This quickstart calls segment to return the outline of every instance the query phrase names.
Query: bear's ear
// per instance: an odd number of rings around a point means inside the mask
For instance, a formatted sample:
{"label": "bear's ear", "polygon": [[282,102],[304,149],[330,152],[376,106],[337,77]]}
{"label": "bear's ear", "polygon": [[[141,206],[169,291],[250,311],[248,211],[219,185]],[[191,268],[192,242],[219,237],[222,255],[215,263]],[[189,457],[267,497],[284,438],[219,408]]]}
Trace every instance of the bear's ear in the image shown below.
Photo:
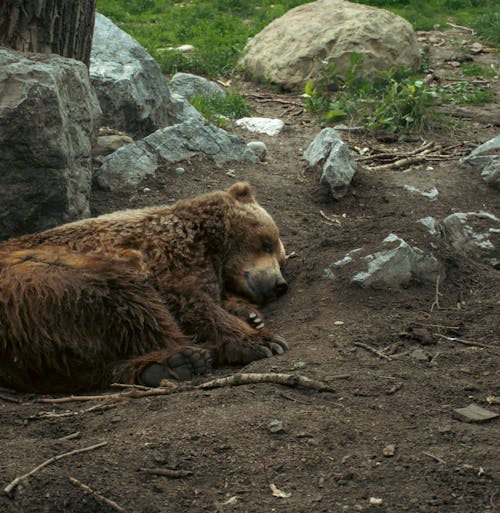
{"label": "bear's ear", "polygon": [[250,203],[255,202],[255,198],[254,193],[252,187],[248,183],[244,182],[237,182],[231,186],[228,190],[228,194],[234,199],[243,203]]}

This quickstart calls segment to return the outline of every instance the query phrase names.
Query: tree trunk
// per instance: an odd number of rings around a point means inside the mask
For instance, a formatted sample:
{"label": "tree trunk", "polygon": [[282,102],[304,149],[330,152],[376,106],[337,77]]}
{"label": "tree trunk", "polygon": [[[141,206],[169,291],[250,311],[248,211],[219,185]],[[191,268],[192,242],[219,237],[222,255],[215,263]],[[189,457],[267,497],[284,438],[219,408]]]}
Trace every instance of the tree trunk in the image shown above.
{"label": "tree trunk", "polygon": [[0,44],[21,51],[41,53],[55,53],[63,56],[80,60],[89,66],[95,15],[96,0],[0,0]]}

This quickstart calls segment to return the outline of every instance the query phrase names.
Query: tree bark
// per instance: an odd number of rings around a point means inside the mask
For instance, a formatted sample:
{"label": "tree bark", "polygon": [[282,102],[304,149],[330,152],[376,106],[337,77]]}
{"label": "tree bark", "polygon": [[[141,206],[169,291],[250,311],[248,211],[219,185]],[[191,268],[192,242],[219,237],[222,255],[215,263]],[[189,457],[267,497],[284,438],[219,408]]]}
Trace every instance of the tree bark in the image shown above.
{"label": "tree bark", "polygon": [[90,55],[94,25],[96,0],[0,0],[0,45],[6,46],[21,51],[41,53],[53,53],[83,61],[88,67],[90,62]]}

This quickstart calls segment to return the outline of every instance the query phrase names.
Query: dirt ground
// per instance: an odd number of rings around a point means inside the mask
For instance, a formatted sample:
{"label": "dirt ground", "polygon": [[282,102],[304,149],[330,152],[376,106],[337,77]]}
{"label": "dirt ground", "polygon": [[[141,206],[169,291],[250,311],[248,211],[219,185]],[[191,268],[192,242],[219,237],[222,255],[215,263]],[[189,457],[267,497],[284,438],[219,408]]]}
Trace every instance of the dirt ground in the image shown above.
{"label": "dirt ground", "polygon": [[[318,173],[307,169],[301,154],[321,128],[296,104],[302,101],[295,94],[281,95],[253,84],[241,84],[255,107],[255,115],[278,117],[286,121],[286,129],[275,138],[234,130],[248,140],[263,140],[269,148],[266,163],[217,165],[200,157],[181,163],[187,172],[178,176],[174,166],[166,167],[133,190],[118,195],[94,190],[93,213],[98,214],[123,208],[170,202],[227,186],[240,179],[253,183],[260,201],[278,221],[289,257],[286,270],[290,293],[264,309],[267,325],[288,340],[290,352],[246,366],[244,372],[287,372],[327,382],[335,391],[323,392],[274,384],[254,384],[207,390],[195,390],[118,402],[108,407],[103,401],[43,404],[40,396],[0,391],[1,488],[55,455],[105,442],[104,446],[53,461],[19,484],[10,495],[0,492],[1,513],[86,513],[122,511],[144,513],[310,513],[365,512],[493,513],[500,510],[500,420],[467,424],[453,410],[475,403],[500,414],[500,405],[487,405],[486,396],[500,394],[500,272],[440,245],[432,251],[446,266],[446,277],[439,282],[389,292],[354,287],[343,274],[334,282],[324,277],[324,269],[354,248],[377,245],[391,232],[425,251],[431,251],[431,238],[415,220],[430,215],[440,219],[453,212],[482,210],[500,216],[500,195],[481,181],[478,170],[459,168],[457,159],[499,132],[500,116],[499,101],[476,107],[442,107],[459,123],[404,141],[390,142],[354,132],[342,133],[352,150],[367,148],[365,156],[381,150],[398,154],[413,150],[428,140],[442,146],[445,159],[423,161],[405,169],[373,171],[361,166],[349,195],[335,202],[318,182]],[[459,72],[447,60],[459,54],[457,47],[469,32],[420,34],[431,47],[431,64],[439,74]],[[403,188],[404,184],[440,190],[435,202]],[[177,478],[145,472],[152,468],[190,472]],[[116,504],[106,504],[68,479],[72,477]],[[495,53],[480,53],[473,58],[486,64],[499,61]],[[458,338],[494,347],[478,347],[448,340],[442,336]],[[233,375],[238,369],[219,369],[214,376]],[[383,353],[382,357],[355,344],[364,343]],[[40,411],[68,415],[49,418]],[[499,79],[488,79],[498,92]]]}

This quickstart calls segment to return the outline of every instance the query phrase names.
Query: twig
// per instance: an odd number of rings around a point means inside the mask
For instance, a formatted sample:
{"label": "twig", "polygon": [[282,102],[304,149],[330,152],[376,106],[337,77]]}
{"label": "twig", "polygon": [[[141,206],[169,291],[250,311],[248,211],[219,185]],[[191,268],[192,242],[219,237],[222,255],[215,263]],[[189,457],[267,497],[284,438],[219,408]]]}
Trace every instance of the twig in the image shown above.
{"label": "twig", "polygon": [[336,224],[340,226],[341,226],[341,222],[337,219],[328,216],[321,210],[319,211],[321,216],[332,224]]}
{"label": "twig", "polygon": [[428,452],[424,451],[422,451],[423,454],[437,461],[442,464],[446,464],[446,461],[439,457]]}
{"label": "twig", "polygon": [[100,448],[107,445],[109,442],[102,442],[97,444],[87,447],[59,454],[50,458],[39,465],[29,472],[21,476],[17,477],[10,483],[4,488],[4,492],[9,495],[17,486],[21,481],[31,476],[46,466],[60,459],[71,456],[75,454],[86,452]]}
{"label": "twig", "polygon": [[468,31],[470,31],[473,36],[476,33],[475,30],[472,29],[464,26],[454,24],[450,22],[447,22],[447,26],[448,25],[454,28],[461,29]]}
{"label": "twig", "polygon": [[75,478],[70,476],[68,478],[71,483],[77,486],[85,491],[90,493],[97,501],[104,504],[108,506],[114,510],[120,513],[126,513],[128,511],[114,501],[107,498],[96,492],[88,486],[84,484]]}
{"label": "twig", "polygon": [[23,402],[19,399],[2,394],[0,394],[0,399],[6,401],[6,402],[10,402],[20,404]]}
{"label": "twig", "polygon": [[45,411],[39,412],[35,415],[29,417],[29,420],[44,420],[49,419],[69,417],[78,415],[83,414],[94,411],[110,409],[115,407],[119,404],[117,402],[109,404],[98,404],[91,407],[87,409],[75,411],[68,411],[61,413],[49,412]]}
{"label": "twig", "polygon": [[467,346],[486,348],[492,350],[496,352],[500,351],[500,347],[481,343],[480,342],[476,342],[470,341],[455,337],[451,337],[437,333],[435,335],[441,338],[448,340],[448,341],[457,342]]}
{"label": "twig", "polygon": [[58,404],[72,402],[79,402],[101,400],[123,400],[134,399],[149,396],[167,395],[173,392],[171,388],[146,388],[146,390],[139,390],[134,388],[126,392],[121,392],[108,394],[85,396],[73,396],[58,398],[48,398],[40,399],[40,402],[45,403]]}
{"label": "twig", "polygon": [[291,374],[279,373],[239,373],[226,377],[216,379],[199,385],[195,388],[208,389],[229,386],[234,386],[261,383],[274,383],[294,387],[301,387],[308,388],[320,391],[334,391],[328,384],[303,376]]}
{"label": "twig", "polygon": [[440,274],[438,274],[436,279],[435,290],[435,295],[434,300],[431,306],[430,312],[433,313],[435,307],[438,311],[440,309],[439,298],[440,294],[439,290]]}
{"label": "twig", "polygon": [[56,440],[61,441],[66,441],[75,439],[80,437],[81,433],[82,432],[78,431],[62,437],[61,437]]}
{"label": "twig", "polygon": [[393,358],[385,354],[370,346],[360,342],[354,342],[353,344],[356,346],[364,349],[375,354],[380,357],[389,361]]}
{"label": "twig", "polygon": [[188,470],[160,469],[162,468],[140,468],[140,471],[143,472],[154,475],[165,476],[171,478],[182,478],[187,477],[193,474],[193,472]]}
{"label": "twig", "polygon": [[410,151],[397,154],[393,152],[383,152],[366,156],[361,157],[355,160],[360,161],[376,160],[380,158],[386,158],[409,157],[417,154],[433,146],[435,142],[431,141],[432,142],[425,143],[419,147],[415,149]]}

